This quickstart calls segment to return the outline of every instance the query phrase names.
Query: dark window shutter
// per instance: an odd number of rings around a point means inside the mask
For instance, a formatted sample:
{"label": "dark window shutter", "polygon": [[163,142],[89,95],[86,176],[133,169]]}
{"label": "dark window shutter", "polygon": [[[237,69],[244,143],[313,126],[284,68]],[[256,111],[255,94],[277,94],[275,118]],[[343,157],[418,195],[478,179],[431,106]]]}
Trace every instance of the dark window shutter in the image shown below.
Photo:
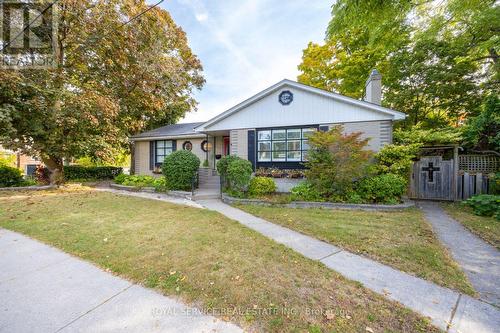
{"label": "dark window shutter", "polygon": [[173,140],[172,143],[172,151],[176,151],[177,149],[177,140]]}
{"label": "dark window shutter", "polygon": [[248,160],[252,163],[252,167],[254,171],[256,167],[256,145],[255,134],[255,130],[249,130],[248,133]]}
{"label": "dark window shutter", "polygon": [[151,171],[152,170],[154,169],[155,159],[155,141],[150,141],[150,161],[149,165]]}
{"label": "dark window shutter", "polygon": [[319,130],[323,132],[327,132],[329,130],[329,126],[325,125],[327,126],[319,126]]}

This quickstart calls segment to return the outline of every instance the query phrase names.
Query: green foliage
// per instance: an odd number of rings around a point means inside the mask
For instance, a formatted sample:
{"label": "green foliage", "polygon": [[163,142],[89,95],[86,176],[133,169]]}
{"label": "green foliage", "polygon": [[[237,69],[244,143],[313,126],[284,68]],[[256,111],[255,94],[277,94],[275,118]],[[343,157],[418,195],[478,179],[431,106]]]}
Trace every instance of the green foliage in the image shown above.
{"label": "green foliage", "polygon": [[200,166],[200,160],[195,154],[187,150],[178,150],[165,157],[162,167],[162,171],[164,175],[168,180],[169,188],[173,190],[191,190],[193,180]]}
{"label": "green foliage", "polygon": [[323,197],[326,198],[342,196],[352,188],[353,181],[363,176],[366,170],[371,153],[370,151],[364,149],[368,143],[368,139],[360,139],[361,133],[343,134],[343,130],[342,126],[336,126],[326,132],[318,131],[309,136],[309,144],[311,148],[308,153],[308,161],[305,163],[308,168],[305,173],[308,180]]}
{"label": "green foliage", "polygon": [[296,201],[314,201],[319,202],[324,200],[321,195],[315,188],[312,184],[306,181],[300,183],[296,186],[291,189],[291,200]]}
{"label": "green foliage", "polygon": [[15,168],[5,165],[0,165],[0,187],[13,187],[22,186],[23,184],[23,179],[21,171],[19,169]]}
{"label": "green foliage", "polygon": [[375,173],[380,174],[390,173],[398,175],[402,177],[407,178],[409,174],[411,166],[419,151],[420,145],[418,144],[398,145],[394,145],[386,145],[375,155],[376,163],[372,168],[374,169]]}
{"label": "green foliage", "polygon": [[167,178],[163,176],[159,177],[156,177],[153,183],[153,187],[154,187],[156,192],[167,192],[169,189],[169,184]]}
{"label": "green foliage", "polygon": [[155,183],[156,179],[155,177],[147,175],[130,175],[120,174],[114,178],[115,183],[127,186],[144,187],[153,187]]}
{"label": "green foliage", "polygon": [[496,219],[500,220],[500,195],[489,195],[484,194],[480,195],[476,195],[468,199],[463,203],[472,208],[474,214],[481,216],[495,216]]}
{"label": "green foliage", "polygon": [[230,161],[227,167],[227,181],[230,189],[237,191],[244,192],[247,188],[250,182],[253,170],[251,162],[247,160],[237,157],[231,160]]}
{"label": "green foliage", "polygon": [[324,45],[310,43],[304,51],[298,80],[303,83],[356,98],[362,98],[369,70],[376,67],[383,74],[384,94],[383,105],[409,114],[404,123],[406,127],[420,123],[430,128],[451,124],[457,125],[463,117],[475,114],[482,100],[488,93],[497,91],[500,74],[500,63],[498,59],[498,23],[500,19],[500,11],[494,1],[472,0],[448,0],[437,2],[419,1],[374,1],[338,0],[332,7],[332,18],[328,27]]}
{"label": "green foliage", "polygon": [[95,167],[88,167],[76,165],[71,166],[63,166],[65,180],[71,181],[72,180],[106,180],[115,178],[118,175],[122,173],[122,168],[120,167],[105,166]]}
{"label": "green foliage", "polygon": [[490,188],[491,194],[500,194],[500,172],[496,172],[490,179]]}
{"label": "green foliage", "polygon": [[395,204],[400,202],[401,196],[406,192],[407,184],[406,179],[398,175],[388,173],[362,179],[357,185],[356,192],[365,202]]}
{"label": "green foliage", "polygon": [[248,191],[251,196],[259,196],[271,194],[275,192],[277,188],[276,184],[272,178],[266,177],[255,177],[251,179]]}
{"label": "green foliage", "polygon": [[225,155],[218,161],[216,167],[219,174],[221,176],[224,178],[227,177],[227,173],[228,167],[231,162],[232,161],[237,160],[240,158],[238,156],[234,155]]}
{"label": "green foliage", "polygon": [[0,152],[0,166],[4,165],[6,166],[15,167],[16,165],[16,155],[14,154],[12,154]]}
{"label": "green foliage", "polygon": [[486,100],[483,106],[480,114],[476,117],[470,119],[465,128],[464,137],[467,144],[476,149],[481,150],[495,150],[500,152],[500,98],[496,95],[491,94]]}
{"label": "green foliage", "polygon": [[423,145],[458,144],[462,142],[462,132],[460,128],[450,127],[427,129],[421,128],[423,127],[418,125],[408,129],[395,129],[393,133],[393,142],[397,145],[403,145],[418,144]]}
{"label": "green foliage", "polygon": [[205,168],[208,168],[209,167],[209,163],[207,159],[206,158],[203,162],[202,166]]}

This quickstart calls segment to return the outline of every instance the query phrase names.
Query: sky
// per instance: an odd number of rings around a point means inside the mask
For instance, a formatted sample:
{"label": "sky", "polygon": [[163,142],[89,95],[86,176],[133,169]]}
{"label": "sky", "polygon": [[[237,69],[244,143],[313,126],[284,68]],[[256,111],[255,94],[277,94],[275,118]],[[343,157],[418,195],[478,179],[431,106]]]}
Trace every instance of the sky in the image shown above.
{"label": "sky", "polygon": [[310,41],[319,43],[323,41],[327,25],[330,19],[330,12],[332,1],[322,0],[197,0],[167,0],[159,6],[168,10],[177,24],[186,32],[190,47],[202,62],[206,82],[202,90],[195,92],[194,97],[199,102],[198,111],[188,113],[180,123],[205,121],[285,78],[295,80],[299,73],[297,67],[301,63],[302,51]]}

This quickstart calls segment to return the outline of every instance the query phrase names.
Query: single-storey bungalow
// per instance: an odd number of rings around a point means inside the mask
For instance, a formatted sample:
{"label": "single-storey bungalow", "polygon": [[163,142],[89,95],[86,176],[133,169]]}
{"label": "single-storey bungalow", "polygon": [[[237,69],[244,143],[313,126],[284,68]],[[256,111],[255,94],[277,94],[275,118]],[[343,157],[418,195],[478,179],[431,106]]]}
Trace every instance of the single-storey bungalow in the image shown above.
{"label": "single-storey bungalow", "polygon": [[206,160],[210,168],[215,168],[218,159],[225,155],[236,155],[250,161],[254,168],[271,167],[291,169],[302,168],[308,147],[307,134],[319,130],[328,130],[331,126],[342,125],[347,133],[362,132],[364,138],[370,138],[369,149],[375,152],[379,151],[384,145],[392,142],[392,126],[394,121],[404,119],[406,114],[381,106],[381,75],[374,69],[366,83],[365,97],[362,101],[299,83],[289,80],[283,80],[262,91],[213,118],[205,122],[169,125],[139,134],[130,138],[134,145],[133,161],[136,174],[152,175],[159,172],[165,156],[178,149],[190,150],[199,157],[202,163]]}

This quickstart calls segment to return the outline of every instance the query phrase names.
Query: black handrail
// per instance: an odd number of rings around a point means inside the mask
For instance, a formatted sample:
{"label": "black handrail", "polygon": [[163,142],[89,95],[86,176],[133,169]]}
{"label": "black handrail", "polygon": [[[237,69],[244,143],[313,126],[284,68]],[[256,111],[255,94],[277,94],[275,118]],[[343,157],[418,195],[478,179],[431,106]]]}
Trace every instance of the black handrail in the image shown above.
{"label": "black handrail", "polygon": [[194,196],[195,189],[198,187],[199,181],[199,173],[197,170],[196,172],[193,176],[191,184],[191,188],[192,196]]}

